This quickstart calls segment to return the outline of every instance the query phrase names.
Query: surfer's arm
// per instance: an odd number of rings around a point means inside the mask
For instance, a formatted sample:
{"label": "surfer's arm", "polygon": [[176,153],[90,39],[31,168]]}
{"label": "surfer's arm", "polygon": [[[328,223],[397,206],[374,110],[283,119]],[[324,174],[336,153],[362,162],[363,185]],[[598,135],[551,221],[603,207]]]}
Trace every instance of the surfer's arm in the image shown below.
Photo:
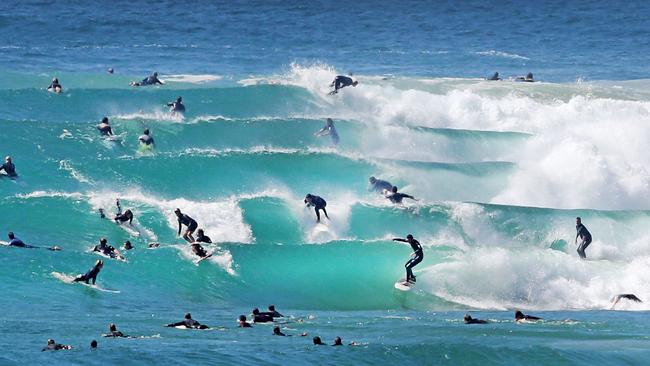
{"label": "surfer's arm", "polygon": [[182,226],[182,224],[180,220],[178,220],[179,226],[177,234],[179,237],[181,232]]}
{"label": "surfer's arm", "polygon": [[407,240],[406,239],[398,238],[394,238],[391,240],[396,241],[403,242],[407,242]]}
{"label": "surfer's arm", "polygon": [[167,324],[166,327],[175,327],[183,325],[185,325],[185,322],[182,321],[180,322]]}

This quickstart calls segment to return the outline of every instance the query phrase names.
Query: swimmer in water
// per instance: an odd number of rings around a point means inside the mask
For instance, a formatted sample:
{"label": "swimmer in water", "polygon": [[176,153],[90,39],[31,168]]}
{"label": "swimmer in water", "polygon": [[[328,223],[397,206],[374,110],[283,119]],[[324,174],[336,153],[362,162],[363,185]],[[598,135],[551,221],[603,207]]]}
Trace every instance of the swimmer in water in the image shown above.
{"label": "swimmer in water", "polygon": [[16,170],[15,166],[12,161],[12,157],[10,156],[6,156],[5,158],[5,162],[1,165],[0,166],[0,172],[4,170],[4,171],[8,177],[14,178],[18,176],[16,172]]}
{"label": "swimmer in water", "polygon": [[62,92],[62,87],[58,80],[58,78],[53,78],[52,82],[51,83],[46,90],[51,91],[58,93]]}
{"label": "swimmer in water", "polygon": [[329,93],[329,95],[333,95],[339,92],[338,91],[338,90],[348,86],[352,86],[355,87],[358,85],[358,81],[353,79],[353,78],[348,76],[338,75],[330,85],[330,87],[334,87],[334,90]]}
{"label": "swimmer in water", "polygon": [[329,218],[325,208],[327,203],[324,199],[318,196],[310,194],[307,194],[303,202],[309,207],[314,207],[317,218],[317,223],[320,223],[320,215],[319,210],[322,210],[324,213],[326,218],[329,220]]}
{"label": "swimmer in water", "polygon": [[494,81],[498,81],[503,80],[500,77],[498,72],[495,72],[492,77],[488,78],[487,79],[487,80]]}
{"label": "swimmer in water", "polygon": [[409,244],[414,252],[411,259],[405,264],[406,272],[406,283],[416,283],[416,276],[414,276],[412,272],[412,268],[419,264],[423,259],[423,250],[419,241],[415,240],[411,234],[408,234],[406,239],[398,238],[394,238],[393,241],[405,242]]}
{"label": "swimmer in water", "polygon": [[181,114],[185,113],[185,107],[182,101],[182,97],[179,96],[175,101],[170,102],[166,104],[169,107],[171,107],[170,110],[171,113],[176,113]]}
{"label": "swimmer in water", "polygon": [[529,321],[534,321],[543,320],[540,318],[535,316],[527,315],[524,314],[520,311],[516,311],[515,316],[515,320],[516,322]]}
{"label": "swimmer in water", "polygon": [[612,299],[613,303],[611,307],[611,310],[613,310],[618,302],[622,299],[625,299],[633,301],[638,303],[642,303],[642,300],[635,295],[633,294],[619,294]]}
{"label": "swimmer in water", "polygon": [[407,194],[402,193],[398,193],[397,188],[396,186],[393,186],[390,193],[386,194],[386,196],[385,197],[389,199],[392,203],[398,204],[402,204],[402,199],[407,198],[418,201],[417,200],[417,199]]}
{"label": "swimmer in water", "polygon": [[274,326],[273,331],[273,335],[280,336],[286,336],[286,334],[282,333],[280,327],[278,326]]}
{"label": "swimmer in water", "polygon": [[123,250],[129,250],[134,249],[134,248],[132,244],[128,239],[124,244],[123,248],[125,249]]}
{"label": "swimmer in water", "polygon": [[158,85],[163,85],[164,83],[160,80],[158,78],[158,74],[159,73],[155,72],[153,74],[143,79],[142,81],[138,82],[131,82],[130,85],[133,86],[137,86]]}
{"label": "swimmer in water", "polygon": [[341,338],[337,336],[334,340],[334,344],[333,342],[332,346],[343,346],[342,341],[342,339]]}
{"label": "swimmer in water", "polygon": [[259,309],[255,308],[252,312],[253,318],[253,322],[256,323],[260,323],[273,322],[273,317],[265,313],[260,313]]}
{"label": "swimmer in water", "polygon": [[117,330],[116,326],[114,323],[110,323],[112,324],[109,324],[109,333],[103,335],[103,337],[122,338],[130,338],[130,337],[125,335],[121,332]]}
{"label": "swimmer in water", "polygon": [[246,321],[246,317],[245,315],[240,315],[239,318],[238,328],[239,327],[241,328],[252,327],[252,325]]}
{"label": "swimmer in water", "polygon": [[202,229],[198,229],[197,232],[196,242],[208,243],[212,243],[212,240],[208,236],[204,234],[204,230]]}
{"label": "swimmer in water", "polygon": [[189,329],[209,329],[209,327],[200,323],[192,318],[190,313],[186,313],[183,321],[166,325],[168,327],[173,327],[184,326]]}
{"label": "swimmer in water", "polygon": [[369,179],[369,181],[370,185],[368,191],[374,191],[380,193],[384,193],[382,192],[389,191],[389,192],[392,190],[393,186],[392,184],[386,181],[378,179],[373,176],[372,175]]}
{"label": "swimmer in water", "polygon": [[187,228],[182,237],[187,241],[191,243],[196,241],[193,236],[192,237],[193,232],[197,229],[198,225],[196,221],[185,213],[184,215],[178,207],[174,212],[177,217],[179,226],[177,235],[180,236],[182,227],[184,224]]}
{"label": "swimmer in water", "polygon": [[92,340],[90,345],[91,349],[96,349],[98,344],[96,340]]}
{"label": "swimmer in water", "polygon": [[152,147],[155,146],[154,140],[153,137],[150,136],[150,131],[149,129],[145,129],[143,132],[143,135],[139,136],[138,140],[139,140],[140,143],[146,146],[147,146],[151,145]]}
{"label": "swimmer in water", "polygon": [[84,282],[88,285],[91,279],[94,286],[96,282],[96,278],[100,271],[103,267],[104,264],[102,260],[97,260],[95,265],[88,271],[85,274],[77,276],[74,280],[74,282]]}
{"label": "swimmer in water", "polygon": [[119,199],[117,199],[116,202],[117,209],[117,213],[114,219],[116,223],[120,224],[124,223],[128,221],[129,224],[132,225],[133,215],[132,210],[128,209],[123,212],[120,203]]}
{"label": "swimmer in water", "polygon": [[326,344],[322,343],[321,338],[319,336],[315,336],[314,338],[313,336],[313,344],[316,345],[324,345]]}
{"label": "swimmer in water", "polygon": [[52,339],[48,339],[47,342],[47,346],[41,350],[44,351],[49,351],[64,350],[68,350],[72,349],[72,346],[68,345],[58,344]]}
{"label": "swimmer in water", "polygon": [[333,120],[331,118],[327,118],[326,123],[326,125],[320,130],[313,135],[317,137],[323,136],[330,135],[332,142],[335,146],[339,141],[339,137],[335,127],[334,126]]}
{"label": "swimmer in water", "polygon": [[472,318],[469,314],[465,314],[464,319],[465,324],[486,324],[489,323],[485,320],[478,319]]}
{"label": "swimmer in water", "polygon": [[97,128],[102,136],[113,136],[113,132],[108,119],[107,117],[103,117],[102,121],[101,122],[97,127]]}

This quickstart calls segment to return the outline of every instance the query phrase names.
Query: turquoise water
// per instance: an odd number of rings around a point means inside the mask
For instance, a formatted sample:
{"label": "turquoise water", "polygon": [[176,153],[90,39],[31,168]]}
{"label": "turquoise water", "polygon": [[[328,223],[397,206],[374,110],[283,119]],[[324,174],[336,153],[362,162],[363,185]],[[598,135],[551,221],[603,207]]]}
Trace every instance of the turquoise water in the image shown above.
{"label": "turquoise water", "polygon": [[[185,364],[641,364],[648,358],[648,303],[621,302],[610,312],[611,297],[624,292],[649,300],[650,266],[650,161],[647,156],[650,108],[646,3],[635,3],[626,8],[596,1],[578,4],[541,3],[532,7],[510,2],[449,4],[410,2],[375,4],[195,3],[191,11],[176,3],[153,4],[117,2],[110,5],[26,2],[0,5],[0,154],[13,156],[20,178],[0,177],[0,231],[12,231],[29,244],[64,247],[58,252],[0,247],[0,306],[7,310],[0,321],[1,364],[155,364],[166,362]],[[129,239],[136,248],[126,253],[127,262],[107,260],[97,283],[111,293],[58,281],[51,273],[84,273],[99,257],[88,251],[102,236],[117,247]],[[196,219],[214,241],[214,257],[196,266],[186,244],[177,235],[173,210],[178,207]],[[416,267],[417,287],[406,293],[394,289],[412,250],[389,239],[412,233],[424,246],[425,260]],[[288,317],[279,323],[290,338],[272,337],[269,324],[238,330],[235,317],[271,304]],[[369,176],[386,179],[418,199],[399,207],[366,189]],[[99,208],[113,214],[117,198],[135,213],[139,237],[98,216]],[[325,197],[330,220],[326,231],[315,227],[314,213],[301,202],[307,192]],[[594,237],[584,262],[578,258],[574,245],[576,216],[581,216]],[[336,74],[353,71],[361,84],[328,97],[328,85]],[[184,331],[161,326],[181,319],[186,311],[216,330]],[[541,83],[489,82],[480,79],[498,70],[505,78],[533,71]],[[157,69],[165,86],[134,89],[127,84]],[[102,140],[94,126],[106,115],[122,141]],[[314,136],[329,116],[334,120],[341,143]],[[337,335],[360,346],[336,348],[310,345],[315,334],[330,344]],[[40,353],[48,337],[76,347],[72,352]],[[184,117],[170,115],[164,105],[181,94],[188,109]],[[156,141],[155,151],[141,152],[136,138],[148,127]],[[539,324],[514,324],[513,313],[518,309],[547,319]],[[110,322],[136,339],[100,339]],[[60,96],[43,90],[55,75],[65,90]],[[488,325],[464,325],[464,313],[491,321]],[[99,349],[91,353],[87,344],[98,338]],[[166,15],[170,8],[179,8],[173,22]],[[149,242],[161,243],[158,249],[146,249]]]}

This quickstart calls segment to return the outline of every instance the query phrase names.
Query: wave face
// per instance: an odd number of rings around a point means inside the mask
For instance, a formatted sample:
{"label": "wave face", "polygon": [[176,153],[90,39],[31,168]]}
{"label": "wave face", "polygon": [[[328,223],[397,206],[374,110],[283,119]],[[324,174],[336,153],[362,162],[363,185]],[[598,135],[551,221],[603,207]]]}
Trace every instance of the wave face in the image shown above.
{"label": "wave face", "polygon": [[[207,301],[237,306],[280,297],[287,307],[327,310],[403,308],[405,299],[396,296],[391,284],[400,277],[411,249],[389,239],[411,233],[425,245],[425,261],[417,267],[419,289],[407,306],[422,309],[597,309],[606,307],[612,295],[629,291],[646,298],[650,256],[648,217],[650,173],[645,143],[650,139],[650,95],[643,91],[643,81],[522,85],[510,82],[493,83],[471,79],[384,78],[366,74],[363,85],[327,97],[327,84],[337,71],[329,65],[293,65],[286,73],[220,84],[220,78],[207,75],[173,75],[165,87],[145,90],[123,88],[101,75],[71,81],[65,94],[55,95],[11,81],[3,84],[0,95],[16,108],[2,110],[2,139],[8,142],[21,178],[0,180],[4,194],[0,212],[4,227],[32,244],[65,246],[55,262],[47,252],[34,254],[40,264],[28,264],[20,251],[6,251],[16,258],[5,265],[5,273],[23,273],[19,280],[22,285],[51,282],[49,272],[81,271],[95,259],[87,250],[103,236],[116,246],[128,239],[138,248],[128,254],[128,276],[107,270],[106,283],[140,299],[186,293],[187,286],[197,289]],[[196,267],[186,246],[176,236],[175,207],[191,215],[214,241],[215,256],[205,265]],[[384,178],[419,199],[399,207],[366,190],[369,176]],[[98,217],[99,208],[112,215],[116,198],[136,213],[136,235]],[[581,216],[594,237],[586,262],[579,260],[574,248],[574,217]],[[314,213],[301,203],[306,192],[324,196],[331,219],[326,230],[314,225]],[[99,137],[94,126],[106,114],[122,141],[107,141]],[[161,104],[181,93],[189,108],[184,117],[170,115]],[[329,137],[314,137],[328,116],[334,119],[341,142],[335,146]],[[137,136],[148,127],[158,143],[154,152],[138,151]],[[644,303],[620,305],[631,310],[648,309]],[[142,279],[160,279],[141,292]],[[152,241],[163,243],[158,250],[143,249]]]}

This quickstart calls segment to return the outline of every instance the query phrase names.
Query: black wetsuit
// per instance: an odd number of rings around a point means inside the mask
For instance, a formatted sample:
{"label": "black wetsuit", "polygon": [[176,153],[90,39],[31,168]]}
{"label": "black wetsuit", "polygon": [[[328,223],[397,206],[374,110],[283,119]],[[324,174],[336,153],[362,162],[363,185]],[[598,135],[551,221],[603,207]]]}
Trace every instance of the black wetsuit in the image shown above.
{"label": "black wetsuit", "polygon": [[206,235],[200,235],[202,236],[197,235],[196,242],[211,243],[212,243],[211,238]]}
{"label": "black wetsuit", "polygon": [[414,251],[415,256],[408,261],[405,265],[407,276],[407,281],[413,280],[414,283],[415,277],[412,272],[412,268],[419,264],[423,259],[423,250],[420,243],[416,240],[414,238],[411,242],[407,241],[411,246]]}
{"label": "black wetsuit", "polygon": [[337,91],[342,88],[345,87],[349,86],[353,84],[353,79],[349,77],[345,76],[339,75],[334,80],[332,84],[334,85],[335,91]]}
{"label": "black wetsuit", "polygon": [[50,89],[55,90],[57,88],[62,89],[62,86],[57,82],[58,83],[53,82],[49,85],[47,89],[50,90]]}
{"label": "black wetsuit", "polygon": [[17,175],[15,169],[15,165],[12,163],[8,163],[6,162],[0,166],[0,171],[4,170],[9,177],[16,177]]}
{"label": "black wetsuit", "polygon": [[122,332],[118,331],[112,331],[109,333],[104,335],[104,337],[114,337],[116,338],[121,337],[128,338],[128,336],[125,336]]}
{"label": "black wetsuit", "polygon": [[179,232],[182,226],[182,225],[186,225],[191,232],[195,231],[198,226],[197,222],[192,218],[186,214],[182,214],[178,219],[179,225]]}
{"label": "black wetsuit", "polygon": [[414,197],[407,194],[396,192],[398,193],[392,193],[386,197],[392,202],[395,203],[402,203],[403,198],[406,198],[415,199]]}
{"label": "black wetsuit", "polygon": [[256,323],[260,323],[273,322],[273,317],[265,313],[260,313],[256,315],[253,315],[253,321]]}
{"label": "black wetsuit", "polygon": [[17,238],[15,238],[10,241],[9,246],[22,247],[28,247],[23,241]]}
{"label": "black wetsuit", "polygon": [[208,255],[204,248],[199,244],[195,243],[193,244],[191,244],[192,249],[194,253],[198,256],[202,258],[206,257]]}
{"label": "black wetsuit", "polygon": [[100,245],[102,244],[95,246],[93,249],[94,252],[99,252],[103,254],[112,258],[116,258],[117,254],[115,253],[115,249],[113,246],[107,245]]}
{"label": "black wetsuit", "polygon": [[585,250],[590,244],[592,241],[592,237],[590,233],[585,226],[581,223],[582,224],[576,225],[577,237],[580,237],[582,241],[578,247],[577,251],[581,259],[586,259]]}
{"label": "black wetsuit", "polygon": [[160,84],[164,84],[155,76],[151,75],[147,77],[140,82],[136,83],[133,84],[137,86],[142,86]]}
{"label": "black wetsuit", "polygon": [[273,318],[280,317],[285,317],[282,314],[277,311],[272,311],[274,312],[268,311],[270,312],[264,312],[260,314],[267,315]]}
{"label": "black wetsuit", "polygon": [[311,197],[306,203],[312,206],[314,206],[316,215],[317,215],[317,220],[320,221],[320,215],[319,210],[323,210],[327,218],[327,213],[325,209],[327,203],[326,202],[322,197],[313,195]]}
{"label": "black wetsuit", "polygon": [[171,102],[167,104],[167,106],[172,107],[171,110],[173,112],[184,113],[185,111],[185,107],[183,103],[182,102],[178,102],[174,101],[176,102]]}
{"label": "black wetsuit", "polygon": [[49,345],[42,349],[42,351],[55,351],[65,349],[69,349],[69,347],[65,345],[59,344],[52,344],[54,345]]}
{"label": "black wetsuit", "polygon": [[130,210],[129,212],[128,210],[123,213],[118,214],[114,219],[117,222],[123,223],[127,221],[129,221],[130,225],[131,223],[132,225],[133,215]]}
{"label": "black wetsuit", "polygon": [[144,134],[139,137],[139,141],[144,144],[146,145],[150,145],[154,144],[154,139],[149,135]]}
{"label": "black wetsuit", "polygon": [[487,324],[488,322],[484,320],[480,319],[476,319],[472,318],[470,319],[465,321],[466,324]]}
{"label": "black wetsuit", "polygon": [[180,322],[169,324],[166,326],[170,327],[185,326],[186,328],[203,329],[208,329],[209,327],[205,325],[200,324],[199,322],[193,319],[186,319]]}
{"label": "black wetsuit", "polygon": [[384,191],[384,190],[391,191],[393,187],[394,186],[390,183],[386,181],[377,179],[374,184],[371,184],[370,191],[375,191],[380,193]]}
{"label": "black wetsuit", "polygon": [[101,135],[108,136],[113,134],[113,132],[111,126],[107,124],[102,123],[97,126],[97,129],[100,131]]}
{"label": "black wetsuit", "polygon": [[100,267],[96,265],[87,272],[85,274],[81,275],[74,279],[74,282],[84,282],[89,285],[89,281],[92,280],[93,285],[95,284],[96,280],[96,278],[101,269]]}

